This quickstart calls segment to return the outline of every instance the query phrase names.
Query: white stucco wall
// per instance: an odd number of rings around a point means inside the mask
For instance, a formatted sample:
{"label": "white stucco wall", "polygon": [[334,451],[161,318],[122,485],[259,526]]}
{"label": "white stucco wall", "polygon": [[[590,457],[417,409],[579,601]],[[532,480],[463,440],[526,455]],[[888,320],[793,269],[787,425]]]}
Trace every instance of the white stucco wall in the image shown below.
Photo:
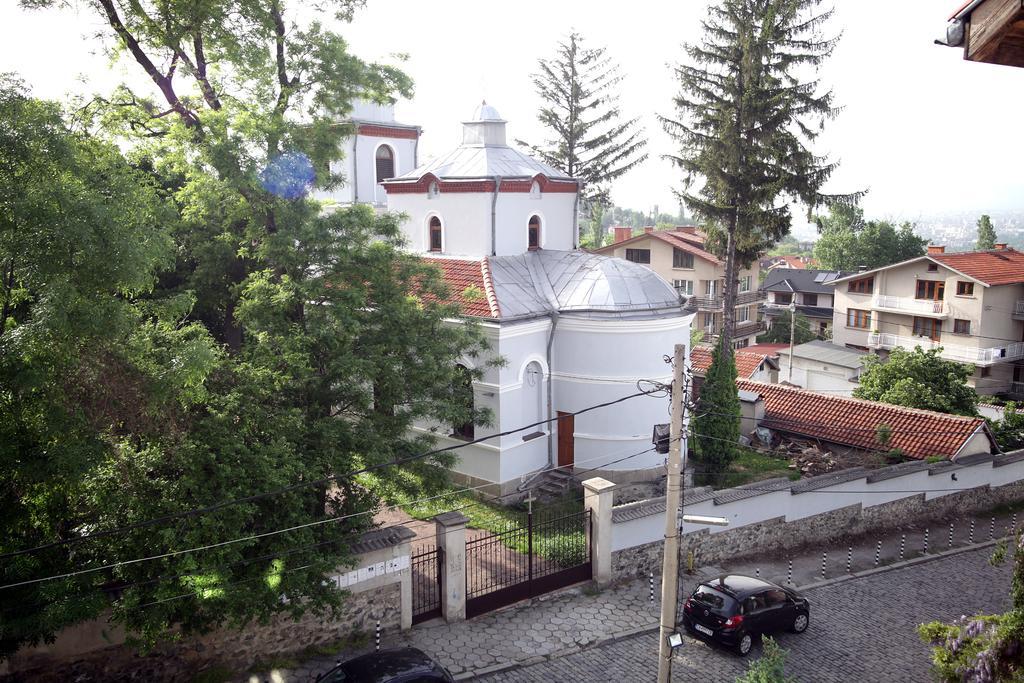
{"label": "white stucco wall", "polygon": [[386,202],[387,198],[382,186],[376,183],[376,166],[375,157],[377,149],[382,145],[388,145],[394,153],[396,176],[409,172],[415,167],[417,140],[411,139],[361,135],[357,135],[344,139],[339,146],[339,158],[330,164],[332,174],[341,174],[344,178],[344,183],[339,187],[329,190],[318,190],[313,193],[313,197],[320,200],[331,200],[344,205],[355,201],[383,206]]}

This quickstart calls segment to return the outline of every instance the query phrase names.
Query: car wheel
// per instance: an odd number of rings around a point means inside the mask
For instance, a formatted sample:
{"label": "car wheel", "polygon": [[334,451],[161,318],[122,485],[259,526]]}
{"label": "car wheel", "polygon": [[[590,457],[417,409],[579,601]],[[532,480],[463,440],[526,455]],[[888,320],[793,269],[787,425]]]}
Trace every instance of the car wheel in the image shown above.
{"label": "car wheel", "polygon": [[800,612],[795,616],[789,630],[795,633],[802,633],[808,628],[809,622],[809,615],[804,612]]}
{"label": "car wheel", "polygon": [[737,642],[736,649],[737,654],[742,657],[748,655],[753,646],[753,637],[748,633],[742,633]]}

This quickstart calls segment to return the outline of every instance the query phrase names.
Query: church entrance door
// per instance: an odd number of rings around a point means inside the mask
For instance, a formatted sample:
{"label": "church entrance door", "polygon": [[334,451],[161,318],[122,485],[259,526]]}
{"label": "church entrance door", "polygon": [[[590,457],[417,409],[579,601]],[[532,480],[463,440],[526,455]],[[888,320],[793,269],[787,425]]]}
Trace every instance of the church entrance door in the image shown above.
{"label": "church entrance door", "polygon": [[574,414],[558,411],[557,414],[557,432],[558,460],[557,464],[559,468],[571,468],[574,463]]}

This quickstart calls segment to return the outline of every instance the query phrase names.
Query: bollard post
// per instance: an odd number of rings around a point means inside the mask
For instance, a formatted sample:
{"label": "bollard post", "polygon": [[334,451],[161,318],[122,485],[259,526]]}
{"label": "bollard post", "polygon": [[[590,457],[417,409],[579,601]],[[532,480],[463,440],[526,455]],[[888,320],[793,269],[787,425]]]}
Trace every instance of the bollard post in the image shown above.
{"label": "bollard post", "polygon": [[968,545],[972,545],[974,542],[974,537],[975,521],[972,519],[970,524],[969,533]]}
{"label": "bollard post", "polygon": [[876,550],[874,564],[875,567],[878,567],[880,560],[880,554],[882,543],[879,539],[876,546]]}
{"label": "bollard post", "polygon": [[758,566],[756,569],[755,567],[755,578],[759,578],[760,574],[760,571]]}
{"label": "bollard post", "polygon": [[990,527],[990,531],[989,540],[993,540],[994,538],[995,526],[995,516],[991,517]]}
{"label": "bollard post", "polygon": [[375,641],[376,651],[380,651],[381,623],[379,619],[376,622],[376,628]]}
{"label": "bollard post", "polygon": [[924,534],[923,550],[923,554],[928,555],[928,549],[929,531],[926,527]]}
{"label": "bollard post", "polygon": [[821,571],[821,575],[822,579],[826,579],[827,552],[823,552],[822,559]]}
{"label": "bollard post", "polygon": [[653,604],[655,599],[654,588],[654,576],[652,571],[649,575],[650,604]]}
{"label": "bollard post", "polygon": [[905,545],[906,535],[902,533],[901,538],[899,556],[899,561],[903,561],[905,554]]}
{"label": "bollard post", "polygon": [[949,529],[948,542],[948,547],[951,548],[953,547],[954,525],[953,523],[950,523]]}
{"label": "bollard post", "polygon": [[848,551],[846,567],[847,573],[852,573],[852,546],[848,546]]}
{"label": "bollard post", "polygon": [[793,564],[791,558],[788,563],[787,579],[787,583],[792,586],[792,566]]}
{"label": "bollard post", "polygon": [[1016,534],[1017,524],[1017,514],[1015,511],[1012,516],[1012,520],[1011,525],[1012,525],[1011,534]]}

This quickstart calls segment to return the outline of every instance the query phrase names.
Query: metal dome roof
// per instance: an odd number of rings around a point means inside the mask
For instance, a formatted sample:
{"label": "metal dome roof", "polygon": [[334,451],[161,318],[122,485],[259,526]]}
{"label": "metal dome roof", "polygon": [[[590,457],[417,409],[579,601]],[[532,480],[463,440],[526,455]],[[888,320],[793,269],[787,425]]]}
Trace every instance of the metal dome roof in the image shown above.
{"label": "metal dome roof", "polygon": [[474,111],[470,121],[504,121],[504,120],[493,106],[487,104],[485,100],[478,105]]}
{"label": "metal dome roof", "polygon": [[589,313],[596,317],[653,318],[685,314],[684,307],[678,292],[649,268],[620,259],[581,251],[559,251],[539,250],[513,256],[488,257],[488,261],[494,290],[503,319],[544,315],[555,310],[562,313]]}

